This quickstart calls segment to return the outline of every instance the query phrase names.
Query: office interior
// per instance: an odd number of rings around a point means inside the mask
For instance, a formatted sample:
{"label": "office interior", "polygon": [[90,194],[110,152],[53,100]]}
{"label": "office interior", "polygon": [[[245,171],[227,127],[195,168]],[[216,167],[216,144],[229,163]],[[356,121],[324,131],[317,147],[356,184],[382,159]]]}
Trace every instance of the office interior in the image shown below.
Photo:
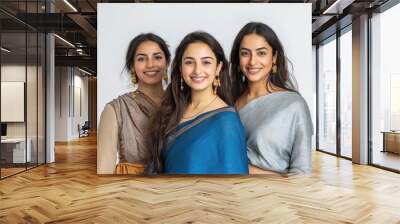
{"label": "office interior", "polygon": [[[29,175],[26,171],[51,164],[57,164],[57,145],[79,141],[90,136],[96,136],[97,113],[96,96],[96,31],[97,25],[96,8],[98,3],[167,3],[184,1],[144,0],[146,1],[82,0],[1,0],[0,5],[0,40],[1,52],[0,56],[1,106],[0,180],[5,182],[9,179],[21,175]],[[400,173],[400,64],[397,59],[400,48],[400,32],[398,28],[400,21],[400,2],[396,0],[286,0],[224,1],[223,2],[260,4],[269,3],[308,3],[312,5],[312,45],[315,86],[314,98],[316,107],[309,110],[315,110],[314,125],[314,150],[318,153],[327,154],[341,161],[350,161],[355,165],[359,164],[393,173]],[[194,2],[222,2],[202,0]]]}
{"label": "office interior", "polygon": [[[96,133],[96,32],[96,5],[100,2],[131,2],[129,1],[69,1],[3,0],[1,4],[1,105],[1,127],[2,133],[1,156],[1,179],[43,164],[54,162],[54,142],[78,139],[81,126],[90,126],[90,131]],[[315,123],[315,149],[338,157],[395,171],[400,171],[400,99],[400,68],[396,60],[396,53],[400,48],[398,41],[400,34],[395,28],[400,18],[400,7],[396,1],[289,1],[295,3],[311,3],[313,11],[312,26],[316,108],[310,108],[316,112]],[[353,127],[353,116],[361,116],[359,127],[363,132],[364,152],[353,152],[353,135],[357,127]],[[362,114],[353,110],[354,105],[353,100],[358,97],[358,104],[365,103]],[[358,87],[364,90],[363,94],[354,94],[354,81],[359,82]],[[285,3],[288,1],[264,1],[271,3]],[[353,153],[358,157],[353,160]],[[356,47],[358,52],[352,52]]]}

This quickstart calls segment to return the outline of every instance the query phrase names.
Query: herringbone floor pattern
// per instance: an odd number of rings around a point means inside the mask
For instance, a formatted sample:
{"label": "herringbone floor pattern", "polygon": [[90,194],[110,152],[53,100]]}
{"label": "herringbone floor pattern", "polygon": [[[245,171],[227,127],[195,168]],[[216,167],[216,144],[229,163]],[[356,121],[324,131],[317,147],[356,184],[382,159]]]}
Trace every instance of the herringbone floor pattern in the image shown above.
{"label": "herringbone floor pattern", "polygon": [[367,166],[352,165],[350,161],[336,158],[316,151],[313,155],[314,172],[309,176],[284,177],[277,175],[222,177],[199,176],[171,177],[100,176],[96,176],[96,137],[90,137],[82,140],[63,144],[56,144],[56,163],[40,167],[0,181],[0,223],[374,223],[400,223],[400,175]]}

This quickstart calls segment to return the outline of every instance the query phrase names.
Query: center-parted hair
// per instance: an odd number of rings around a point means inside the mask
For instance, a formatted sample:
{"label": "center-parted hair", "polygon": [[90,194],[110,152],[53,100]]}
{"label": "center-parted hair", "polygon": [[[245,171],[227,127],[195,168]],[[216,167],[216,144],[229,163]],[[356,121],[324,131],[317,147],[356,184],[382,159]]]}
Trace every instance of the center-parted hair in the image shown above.
{"label": "center-parted hair", "polygon": [[288,64],[292,65],[291,64],[286,57],[283,46],[275,32],[267,25],[263,23],[257,22],[251,22],[247,24],[240,30],[235,39],[231,50],[230,61],[231,64],[230,67],[232,82],[232,95],[235,102],[244,92],[248,87],[248,82],[240,68],[240,49],[241,43],[243,39],[246,35],[252,34],[256,34],[264,38],[268,44],[272,47],[273,51],[273,55],[277,55],[276,65],[277,67],[277,74],[269,74],[267,81],[267,91],[271,92],[271,86],[272,89],[277,87],[285,90],[290,91],[297,92],[297,84],[295,79],[290,73],[288,69]]}
{"label": "center-parted hair", "polygon": [[181,89],[181,82],[182,76],[181,71],[183,55],[189,45],[195,43],[204,43],[212,50],[217,60],[217,65],[223,63],[219,74],[221,85],[217,90],[217,95],[229,105],[233,105],[233,101],[231,96],[230,87],[231,81],[229,75],[229,66],[224,53],[223,49],[216,39],[208,33],[199,31],[190,33],[183,38],[176,50],[174,59],[172,62],[171,77],[171,81],[162,100],[161,106],[153,118],[150,129],[150,136],[149,140],[150,148],[149,156],[146,162],[145,172],[149,174],[163,172],[162,151],[167,147],[167,138],[173,135],[180,121],[187,106],[191,101],[191,88],[183,81],[183,89]]}

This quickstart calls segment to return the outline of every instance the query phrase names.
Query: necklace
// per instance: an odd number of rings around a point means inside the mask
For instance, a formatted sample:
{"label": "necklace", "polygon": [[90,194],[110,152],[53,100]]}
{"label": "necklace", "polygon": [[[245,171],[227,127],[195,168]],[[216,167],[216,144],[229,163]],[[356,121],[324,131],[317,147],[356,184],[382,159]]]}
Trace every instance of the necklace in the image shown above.
{"label": "necklace", "polygon": [[197,116],[201,113],[210,105],[216,100],[218,96],[215,96],[213,100],[212,100],[206,105],[198,112],[195,114],[191,116],[182,117],[182,120],[187,120],[193,118]]}

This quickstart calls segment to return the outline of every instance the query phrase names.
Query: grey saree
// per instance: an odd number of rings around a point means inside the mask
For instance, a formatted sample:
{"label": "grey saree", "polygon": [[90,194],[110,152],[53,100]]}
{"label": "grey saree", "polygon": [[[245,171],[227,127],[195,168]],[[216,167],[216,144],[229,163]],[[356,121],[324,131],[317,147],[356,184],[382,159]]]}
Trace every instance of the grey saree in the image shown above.
{"label": "grey saree", "polygon": [[249,162],[252,165],[262,169],[275,171],[281,173],[309,173],[311,170],[311,157],[312,137],[313,131],[310,113],[307,104],[300,94],[293,92],[283,91],[269,94],[253,100],[239,110],[239,115],[246,131],[247,151]]}

